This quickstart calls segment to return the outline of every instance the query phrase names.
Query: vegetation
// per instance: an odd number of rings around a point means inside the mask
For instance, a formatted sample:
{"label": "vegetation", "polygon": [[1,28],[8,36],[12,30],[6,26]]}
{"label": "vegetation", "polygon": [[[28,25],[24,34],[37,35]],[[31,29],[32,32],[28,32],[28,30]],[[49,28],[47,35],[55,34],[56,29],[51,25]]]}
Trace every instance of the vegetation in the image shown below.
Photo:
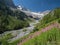
{"label": "vegetation", "polygon": [[14,30],[22,28],[29,26],[28,20],[25,19],[28,19],[28,16],[24,13],[18,10],[14,10],[14,11],[10,9],[10,8],[6,6],[4,0],[2,1],[0,1],[0,33],[11,30]]}
{"label": "vegetation", "polygon": [[0,39],[0,45],[8,45],[9,43],[8,44],[8,39],[10,39],[14,36],[11,35],[11,33],[7,34],[4,34],[4,36],[1,36]]}
{"label": "vegetation", "polygon": [[53,21],[58,19],[58,22],[60,22],[59,17],[60,19],[60,8],[57,8],[53,10],[48,14],[46,15],[39,21],[41,22],[37,24],[34,30],[36,31],[41,29],[39,28],[42,28],[49,24],[50,22],[54,22]]}
{"label": "vegetation", "polygon": [[23,29],[23,32],[26,32],[27,30],[28,29]]}
{"label": "vegetation", "polygon": [[59,19],[60,17],[60,8],[58,8],[54,10],[50,12],[50,13],[43,17],[42,21],[41,19],[41,24],[45,24],[50,22],[56,19]]}
{"label": "vegetation", "polygon": [[[60,39],[59,39],[60,38],[60,31],[59,31],[60,29],[54,28],[49,31],[47,31],[47,32],[43,33],[41,35],[37,36],[35,38],[28,40],[27,42],[23,43],[23,45],[60,45],[59,41],[60,42]],[[53,11],[51,11],[50,13],[43,17],[43,19],[42,20],[41,19],[39,24],[37,24],[37,26],[36,26],[35,30],[33,32],[38,31],[40,28],[43,28],[57,21],[59,22],[60,21],[60,17],[58,17],[59,16],[59,13],[58,12],[60,12],[60,9],[58,8]],[[15,43],[12,45],[17,44],[19,41],[17,41],[17,43]],[[57,14],[55,15],[55,13]],[[47,20],[47,19],[49,19]],[[58,11],[59,10],[59,11]],[[54,14],[53,14],[54,13]],[[25,30],[24,30],[25,31]],[[27,37],[26,37],[27,38]],[[21,41],[21,40],[20,40]]]}
{"label": "vegetation", "polygon": [[60,19],[58,19],[58,23],[60,23]]}
{"label": "vegetation", "polygon": [[16,45],[20,42],[22,42],[22,40],[27,38],[29,35],[24,36],[23,38],[21,38],[9,43],[9,45]]}
{"label": "vegetation", "polygon": [[[6,6],[4,1],[0,1],[0,33],[2,33],[6,31],[14,30],[22,28],[29,26],[29,25],[28,21],[29,23],[28,18],[30,20],[26,14],[18,10],[14,10],[14,11],[10,9],[10,8]],[[51,29],[51,30],[41,34],[41,35],[38,36],[34,38],[27,41],[28,42],[23,43],[23,45],[60,45],[60,29],[55,28]],[[43,27],[47,26],[51,24],[51,22],[56,22],[53,20],[57,20],[58,19],[59,24],[60,22],[60,8],[58,8],[52,11],[48,14],[44,16],[42,20],[41,19],[39,25],[38,23],[33,32],[40,30],[40,28],[45,28]],[[4,35],[3,37],[0,37],[0,45],[18,45],[16,44],[20,41],[21,43],[22,39],[28,38],[27,37],[27,36],[21,39],[19,39],[11,43],[9,43],[9,38],[10,40],[13,36],[10,34],[6,34],[8,35]],[[27,30],[23,30],[24,32]]]}
{"label": "vegetation", "polygon": [[[51,29],[51,30],[41,34],[41,35],[29,40],[22,45],[60,45],[60,38],[59,40],[60,36],[60,30],[59,32],[60,29],[55,28]],[[40,30],[42,29],[40,28],[43,28],[51,24],[56,22],[60,23],[60,8],[57,8],[55,9],[48,14],[43,17],[40,21],[41,22],[37,24],[33,32]]]}
{"label": "vegetation", "polygon": [[0,45],[17,45],[20,41],[21,43],[22,39],[24,39],[28,37],[30,35],[27,35],[22,38],[20,38],[14,41],[8,40],[10,39],[14,36],[11,35],[11,33],[7,33],[9,34],[5,34],[5,35],[0,37]]}
{"label": "vegetation", "polygon": [[60,45],[60,29],[54,28],[50,30],[41,34],[40,35],[35,37],[36,38],[31,39],[24,43],[22,44],[25,45]]}

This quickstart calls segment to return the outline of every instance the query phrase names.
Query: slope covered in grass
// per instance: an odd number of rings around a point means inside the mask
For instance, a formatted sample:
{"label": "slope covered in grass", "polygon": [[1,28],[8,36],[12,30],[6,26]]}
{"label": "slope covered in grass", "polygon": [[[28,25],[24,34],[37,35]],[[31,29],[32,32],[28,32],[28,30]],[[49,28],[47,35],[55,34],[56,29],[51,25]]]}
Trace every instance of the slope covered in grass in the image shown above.
{"label": "slope covered in grass", "polygon": [[44,16],[40,21],[41,22],[37,24],[35,28],[35,30],[40,30],[40,28],[44,28],[43,27],[51,22],[55,21],[53,20],[58,20],[59,23],[60,21],[59,17],[60,19],[60,8],[57,8],[51,11],[50,12],[50,13]]}
{"label": "slope covered in grass", "polygon": [[[60,29],[56,28],[55,28],[51,29],[51,30],[44,33],[41,33],[41,35],[29,40],[22,45],[60,45],[60,38],[59,40],[60,36]],[[37,24],[34,30],[34,32],[40,30],[42,29],[40,28],[43,28],[47,26],[55,23],[56,22],[60,23],[60,8],[57,8],[53,10],[48,14],[46,15],[39,21],[41,22]]]}
{"label": "slope covered in grass", "polygon": [[29,40],[22,44],[25,45],[60,45],[60,29],[56,28],[54,28],[46,32],[42,33],[38,36],[37,36],[34,38]]}

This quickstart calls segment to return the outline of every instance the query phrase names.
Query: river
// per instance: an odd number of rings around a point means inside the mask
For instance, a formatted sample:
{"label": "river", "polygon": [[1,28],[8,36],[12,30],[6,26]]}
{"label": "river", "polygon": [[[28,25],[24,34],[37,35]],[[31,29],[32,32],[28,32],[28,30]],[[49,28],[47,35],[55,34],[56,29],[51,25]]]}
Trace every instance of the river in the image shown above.
{"label": "river", "polygon": [[[30,26],[22,29],[10,31],[4,32],[3,35],[8,34],[6,33],[11,33],[13,36],[12,40],[11,38],[10,41],[11,42],[23,37],[24,36],[28,35],[31,31],[32,32],[36,24],[40,22],[38,20],[34,20],[36,21],[30,23]],[[25,31],[24,32],[24,30],[25,30]]]}

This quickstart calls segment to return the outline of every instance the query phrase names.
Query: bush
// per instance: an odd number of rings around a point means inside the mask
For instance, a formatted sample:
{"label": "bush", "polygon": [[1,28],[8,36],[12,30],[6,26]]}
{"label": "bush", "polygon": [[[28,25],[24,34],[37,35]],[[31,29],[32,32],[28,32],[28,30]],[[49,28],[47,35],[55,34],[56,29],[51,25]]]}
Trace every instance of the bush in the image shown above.
{"label": "bush", "polygon": [[27,30],[28,29],[23,29],[23,32],[26,32]]}
{"label": "bush", "polygon": [[58,19],[58,23],[60,23],[60,19]]}

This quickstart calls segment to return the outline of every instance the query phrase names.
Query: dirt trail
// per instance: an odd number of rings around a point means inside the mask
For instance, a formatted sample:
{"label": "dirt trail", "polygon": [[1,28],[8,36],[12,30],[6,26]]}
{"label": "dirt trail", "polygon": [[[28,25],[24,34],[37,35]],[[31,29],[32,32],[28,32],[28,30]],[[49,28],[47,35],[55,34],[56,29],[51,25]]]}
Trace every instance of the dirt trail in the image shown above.
{"label": "dirt trail", "polygon": [[23,40],[17,45],[22,45],[22,44],[30,39],[31,39],[41,34],[42,32],[46,32],[46,31],[51,29],[55,27],[58,28],[60,28],[60,24],[56,22],[57,23],[54,23],[44,28],[43,28],[40,30],[30,35],[25,39],[21,39]]}

